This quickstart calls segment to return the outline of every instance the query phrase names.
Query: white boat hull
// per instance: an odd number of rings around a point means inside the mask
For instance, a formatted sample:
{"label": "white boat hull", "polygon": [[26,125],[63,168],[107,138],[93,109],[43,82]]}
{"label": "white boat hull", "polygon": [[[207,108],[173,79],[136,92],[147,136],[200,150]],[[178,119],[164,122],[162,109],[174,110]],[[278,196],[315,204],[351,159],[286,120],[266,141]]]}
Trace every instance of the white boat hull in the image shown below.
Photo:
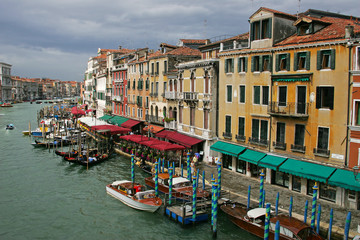
{"label": "white boat hull", "polygon": [[134,200],[114,190],[107,186],[106,185],[106,190],[108,194],[119,200],[128,206],[132,207],[132,208],[144,211],[150,212],[154,212],[161,206],[157,206],[145,204]]}

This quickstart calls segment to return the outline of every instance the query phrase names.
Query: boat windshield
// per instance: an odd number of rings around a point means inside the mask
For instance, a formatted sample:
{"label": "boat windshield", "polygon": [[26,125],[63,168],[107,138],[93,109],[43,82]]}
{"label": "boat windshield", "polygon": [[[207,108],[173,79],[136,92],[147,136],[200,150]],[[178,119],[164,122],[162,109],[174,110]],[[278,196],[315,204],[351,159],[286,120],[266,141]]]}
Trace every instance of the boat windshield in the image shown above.
{"label": "boat windshield", "polygon": [[306,227],[308,228],[305,228],[300,231],[299,231],[298,235],[300,239],[307,239],[311,236],[313,232],[311,228],[310,227]]}

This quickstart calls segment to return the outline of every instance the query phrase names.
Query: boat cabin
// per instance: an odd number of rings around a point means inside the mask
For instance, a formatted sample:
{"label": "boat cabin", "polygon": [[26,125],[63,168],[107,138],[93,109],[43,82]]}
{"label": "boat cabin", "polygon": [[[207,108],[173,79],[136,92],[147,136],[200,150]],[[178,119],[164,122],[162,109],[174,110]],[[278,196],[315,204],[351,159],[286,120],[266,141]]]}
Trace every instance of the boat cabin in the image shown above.
{"label": "boat cabin", "polygon": [[[191,182],[186,178],[180,177],[176,175],[174,175],[173,178],[173,188],[180,188],[187,187],[191,186]],[[169,186],[169,174],[167,173],[162,173],[158,175],[158,183],[167,186]],[[153,175],[153,180],[155,183],[155,178]]]}
{"label": "boat cabin", "polygon": [[152,198],[155,196],[155,190],[148,190],[146,191],[138,192],[135,194],[135,198],[137,198],[139,200],[145,199]]}
{"label": "boat cabin", "polygon": [[252,209],[247,212],[247,216],[245,218],[246,220],[251,222],[252,223],[256,225],[264,225],[265,222],[266,208],[254,208],[256,209]]}
{"label": "boat cabin", "polygon": [[121,192],[122,192],[129,195],[133,195],[137,193],[145,191],[145,187],[142,185],[135,183],[130,182],[132,181],[116,181],[111,184],[111,187],[116,188]]}

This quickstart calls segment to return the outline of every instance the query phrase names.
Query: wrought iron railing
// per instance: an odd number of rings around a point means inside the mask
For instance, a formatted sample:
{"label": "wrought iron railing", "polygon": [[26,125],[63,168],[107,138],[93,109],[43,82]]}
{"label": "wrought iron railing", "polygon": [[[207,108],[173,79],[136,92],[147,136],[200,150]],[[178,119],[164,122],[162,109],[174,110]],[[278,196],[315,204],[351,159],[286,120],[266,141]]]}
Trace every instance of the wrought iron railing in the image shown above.
{"label": "wrought iron railing", "polygon": [[307,117],[308,115],[308,111],[309,103],[286,102],[270,102],[268,106],[268,112],[269,114],[278,115],[288,116],[301,117]]}

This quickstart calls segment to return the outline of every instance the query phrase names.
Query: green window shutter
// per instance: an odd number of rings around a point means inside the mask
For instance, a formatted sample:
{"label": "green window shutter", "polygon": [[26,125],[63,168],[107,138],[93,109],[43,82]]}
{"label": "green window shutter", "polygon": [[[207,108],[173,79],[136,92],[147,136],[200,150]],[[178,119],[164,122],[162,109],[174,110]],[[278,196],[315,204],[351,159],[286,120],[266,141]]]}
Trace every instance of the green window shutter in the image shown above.
{"label": "green window shutter", "polygon": [[317,70],[320,70],[321,68],[321,58],[322,56],[321,51],[318,51],[317,54]]}
{"label": "green window shutter", "polygon": [[330,50],[331,54],[331,61],[330,65],[331,69],[335,69],[335,49],[332,49]]}
{"label": "green window shutter", "polygon": [[290,71],[290,53],[286,53],[286,70],[289,71]]}
{"label": "green window shutter", "polygon": [[231,72],[234,72],[234,59],[232,59],[230,60],[231,66]]}
{"label": "green window shutter", "polygon": [[310,56],[310,51],[307,51],[306,54],[306,70],[310,70],[310,59],[311,61]]}
{"label": "green window shutter", "polygon": [[294,71],[297,71],[298,69],[298,61],[299,53],[295,52],[297,53],[294,53]]}
{"label": "green window shutter", "polygon": [[259,138],[259,120],[257,119],[252,119],[252,138],[257,139]]}
{"label": "green window shutter", "polygon": [[244,135],[245,131],[244,129],[245,125],[245,118],[241,117],[239,117],[238,120],[239,120],[238,125],[238,135],[240,136],[244,136],[245,134]]}
{"label": "green window shutter", "polygon": [[280,61],[281,57],[280,59],[280,54],[278,54],[277,53],[276,57],[275,61],[276,60],[275,70],[277,73],[280,69]]}
{"label": "green window shutter", "polygon": [[250,37],[250,41],[253,41],[254,39],[254,25],[252,22],[250,25],[250,33],[251,31]]}
{"label": "green window shutter", "polygon": [[239,73],[240,71],[240,64],[241,58],[239,56],[238,60],[238,64],[237,67]]}
{"label": "green window shutter", "polygon": [[268,36],[266,37],[271,38],[272,36],[272,18],[267,19],[269,20],[268,25],[268,29],[267,33],[269,34],[267,34]]}
{"label": "green window shutter", "polygon": [[251,72],[254,72],[255,70],[255,56],[252,56],[251,59]]}
{"label": "green window shutter", "polygon": [[254,86],[254,104],[260,104],[260,86]]}
{"label": "green window shutter", "polygon": [[227,133],[231,133],[231,116],[226,116],[226,123],[224,124],[226,124],[225,128],[225,132]]}
{"label": "green window shutter", "polygon": [[330,87],[329,94],[330,95],[329,98],[329,109],[333,110],[334,108],[334,87]]}
{"label": "green window shutter", "polygon": [[269,71],[271,72],[273,69],[273,64],[272,55],[269,55]]}
{"label": "green window shutter", "polygon": [[259,72],[262,72],[263,70],[263,60],[264,56],[260,56],[259,59]]}
{"label": "green window shutter", "polygon": [[316,87],[316,107],[317,109],[321,108],[321,89],[320,87]]}
{"label": "green window shutter", "polygon": [[225,59],[224,63],[225,61],[225,73],[229,72],[228,71],[228,66],[227,62],[228,64],[228,59]]}
{"label": "green window shutter", "polygon": [[245,72],[247,72],[248,58],[249,57],[244,57],[244,64]]}

